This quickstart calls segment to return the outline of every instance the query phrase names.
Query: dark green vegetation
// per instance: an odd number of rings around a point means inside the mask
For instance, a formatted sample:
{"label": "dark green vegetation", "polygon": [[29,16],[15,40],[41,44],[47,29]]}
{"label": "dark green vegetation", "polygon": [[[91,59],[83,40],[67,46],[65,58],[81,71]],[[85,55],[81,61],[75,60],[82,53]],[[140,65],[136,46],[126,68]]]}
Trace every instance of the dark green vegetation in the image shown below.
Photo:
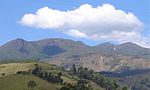
{"label": "dark green vegetation", "polygon": [[[110,79],[105,77],[98,73],[88,69],[89,68],[83,68],[83,67],[76,69],[75,65],[72,67],[74,68],[69,70],[71,71],[67,71],[54,65],[47,64],[45,63],[31,62],[27,63],[17,63],[1,64],[0,67],[0,90],[42,90],[106,90],[104,89],[113,90],[122,90],[123,86],[118,85],[113,79]],[[4,74],[4,75],[1,74],[5,73]]]}
{"label": "dark green vegetation", "polygon": [[76,75],[77,76],[82,80],[82,79],[89,80],[93,81],[94,82],[98,85],[99,85],[104,88],[108,90],[122,90],[122,87],[118,86],[120,85],[116,83],[118,82],[114,82],[116,81],[105,77],[99,73],[98,72],[94,72],[94,71],[89,69],[85,67],[86,68],[80,67],[79,67],[77,71],[74,64],[70,70],[70,74],[72,75]]}
{"label": "dark green vegetation", "polygon": [[29,81],[27,84],[28,88],[31,88],[33,90],[34,87],[36,87],[36,82],[34,81]]}
{"label": "dark green vegetation", "polygon": [[150,70],[140,70],[136,69],[138,70],[126,70],[119,73],[109,72],[101,72],[102,75],[103,73],[103,75],[117,80],[120,84],[126,85],[130,87],[131,87],[132,90],[150,90]]}
{"label": "dark green vegetation", "polygon": [[135,90],[150,90],[150,71],[146,72],[148,73],[142,73],[138,74],[125,77],[119,78],[116,79],[120,82],[120,83],[125,84],[133,88],[130,89]]}

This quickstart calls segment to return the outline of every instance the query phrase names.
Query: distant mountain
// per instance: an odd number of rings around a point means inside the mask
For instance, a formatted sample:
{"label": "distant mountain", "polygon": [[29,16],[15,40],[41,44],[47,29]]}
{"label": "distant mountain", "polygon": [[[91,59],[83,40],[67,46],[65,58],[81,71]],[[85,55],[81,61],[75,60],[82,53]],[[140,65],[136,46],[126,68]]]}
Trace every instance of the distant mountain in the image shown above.
{"label": "distant mountain", "polygon": [[87,46],[85,45],[81,42],[76,42],[71,40],[59,39],[45,39],[37,41],[28,41],[18,38],[18,39],[11,41],[5,44],[0,47],[0,60],[23,59],[40,59],[49,58],[58,54],[71,51],[72,50],[77,51],[81,51],[78,49],[85,49],[83,48]]}
{"label": "distant mountain", "polygon": [[117,45],[116,48],[117,52],[125,55],[134,56],[137,58],[143,58],[150,59],[150,49],[146,48],[144,48],[136,44],[129,42],[125,43],[124,43],[120,45]]}
{"label": "distant mountain", "polygon": [[145,48],[130,42],[124,43],[119,45],[115,45],[111,43],[108,42],[94,46],[89,46],[79,41],[75,41],[67,39],[58,38],[54,38],[46,39],[35,41],[27,41],[19,38],[15,40],[13,40],[1,46],[0,47],[0,60],[24,60],[29,59],[40,60],[54,64],[59,65],[67,67],[65,68],[72,66],[70,65],[75,64],[78,66],[84,66],[88,67],[97,71],[115,71],[117,72],[126,68],[135,69],[149,69],[150,67],[150,50],[149,48]]}

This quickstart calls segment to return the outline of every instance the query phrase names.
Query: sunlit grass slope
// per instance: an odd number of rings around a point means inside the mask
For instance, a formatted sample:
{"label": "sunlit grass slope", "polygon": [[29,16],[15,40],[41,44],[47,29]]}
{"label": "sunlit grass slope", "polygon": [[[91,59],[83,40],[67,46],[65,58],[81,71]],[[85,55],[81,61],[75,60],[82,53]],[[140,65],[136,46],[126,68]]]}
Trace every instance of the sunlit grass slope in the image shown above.
{"label": "sunlit grass slope", "polygon": [[29,90],[28,85],[27,87],[27,83],[31,80],[36,81],[37,86],[33,89],[35,90],[57,90],[57,87],[56,89],[55,85],[52,84],[47,82],[46,81],[34,76],[30,75],[25,76],[23,75],[12,75],[8,76],[2,77],[0,79],[0,90]]}

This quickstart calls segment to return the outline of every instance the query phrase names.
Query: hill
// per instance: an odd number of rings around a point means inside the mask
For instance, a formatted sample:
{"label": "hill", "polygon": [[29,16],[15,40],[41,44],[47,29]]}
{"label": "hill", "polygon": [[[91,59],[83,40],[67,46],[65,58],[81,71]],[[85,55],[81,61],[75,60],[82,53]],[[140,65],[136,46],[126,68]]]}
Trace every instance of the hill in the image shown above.
{"label": "hill", "polygon": [[[36,76],[33,74],[25,74],[30,70],[34,70],[36,64],[37,65],[41,68],[42,68],[42,71],[51,73],[52,75],[56,75],[56,74],[61,72],[62,74],[61,78],[63,79],[63,83],[67,83],[76,84],[78,80],[81,80],[78,77],[74,76],[74,77],[69,75],[66,71],[61,71],[63,70],[58,67],[57,67],[54,65],[52,65],[44,63],[37,62],[33,62],[25,63],[21,62],[19,63],[15,63],[1,64],[0,67],[0,86],[1,90],[27,90],[29,89],[27,85],[28,82],[32,80],[33,81],[35,81],[37,86],[33,89],[36,90],[59,90],[62,86],[63,88],[64,84],[54,83],[48,81],[43,79],[38,76]],[[88,82],[92,88],[91,90],[103,90],[105,89],[101,87],[92,81],[88,80]],[[19,72],[23,72],[23,74],[16,74]]]}

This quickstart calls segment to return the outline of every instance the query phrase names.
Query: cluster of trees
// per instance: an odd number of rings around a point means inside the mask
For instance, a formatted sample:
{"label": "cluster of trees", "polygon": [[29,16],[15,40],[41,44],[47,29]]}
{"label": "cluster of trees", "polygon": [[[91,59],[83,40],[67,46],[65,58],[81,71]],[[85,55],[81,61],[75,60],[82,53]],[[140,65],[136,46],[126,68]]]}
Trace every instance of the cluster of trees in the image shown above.
{"label": "cluster of trees", "polygon": [[38,64],[35,64],[35,69],[32,70],[32,74],[41,78],[45,80],[46,80],[51,83],[55,83],[62,84],[63,83],[63,79],[61,79],[62,73],[60,72],[56,75],[53,74],[49,72],[43,71],[41,67],[38,66]]}
{"label": "cluster of trees", "polygon": [[[66,83],[67,82],[63,83],[63,79],[61,79],[62,73],[60,72],[56,74],[58,75],[55,75],[49,72],[47,72],[43,70],[42,69],[42,68],[37,65],[39,64],[35,64],[35,68],[31,71],[32,74],[41,78],[48,81],[48,82],[53,83],[62,84],[63,86],[63,87],[59,89],[61,90],[91,90],[90,87],[90,86],[86,80],[84,79],[82,79],[78,80],[76,84]],[[75,68],[75,64],[73,67]],[[75,73],[73,74],[76,75]],[[75,72],[77,71],[73,71]]]}
{"label": "cluster of trees", "polygon": [[88,80],[82,79],[80,81],[79,79],[75,85],[69,83],[65,83],[63,84],[64,86],[59,90],[92,90],[92,88],[87,81]]}
{"label": "cluster of trees", "polygon": [[[94,72],[94,71],[89,69],[85,67],[79,67],[78,70],[75,66],[75,63],[70,70],[70,72],[69,70],[70,75],[75,75],[79,77],[81,79],[91,80],[92,81],[104,88],[106,88],[106,90],[117,90],[121,88],[121,87],[120,88],[120,84],[119,86],[116,81],[110,79],[103,76],[98,72]],[[126,87],[123,87],[122,89],[126,90],[125,89]]]}

